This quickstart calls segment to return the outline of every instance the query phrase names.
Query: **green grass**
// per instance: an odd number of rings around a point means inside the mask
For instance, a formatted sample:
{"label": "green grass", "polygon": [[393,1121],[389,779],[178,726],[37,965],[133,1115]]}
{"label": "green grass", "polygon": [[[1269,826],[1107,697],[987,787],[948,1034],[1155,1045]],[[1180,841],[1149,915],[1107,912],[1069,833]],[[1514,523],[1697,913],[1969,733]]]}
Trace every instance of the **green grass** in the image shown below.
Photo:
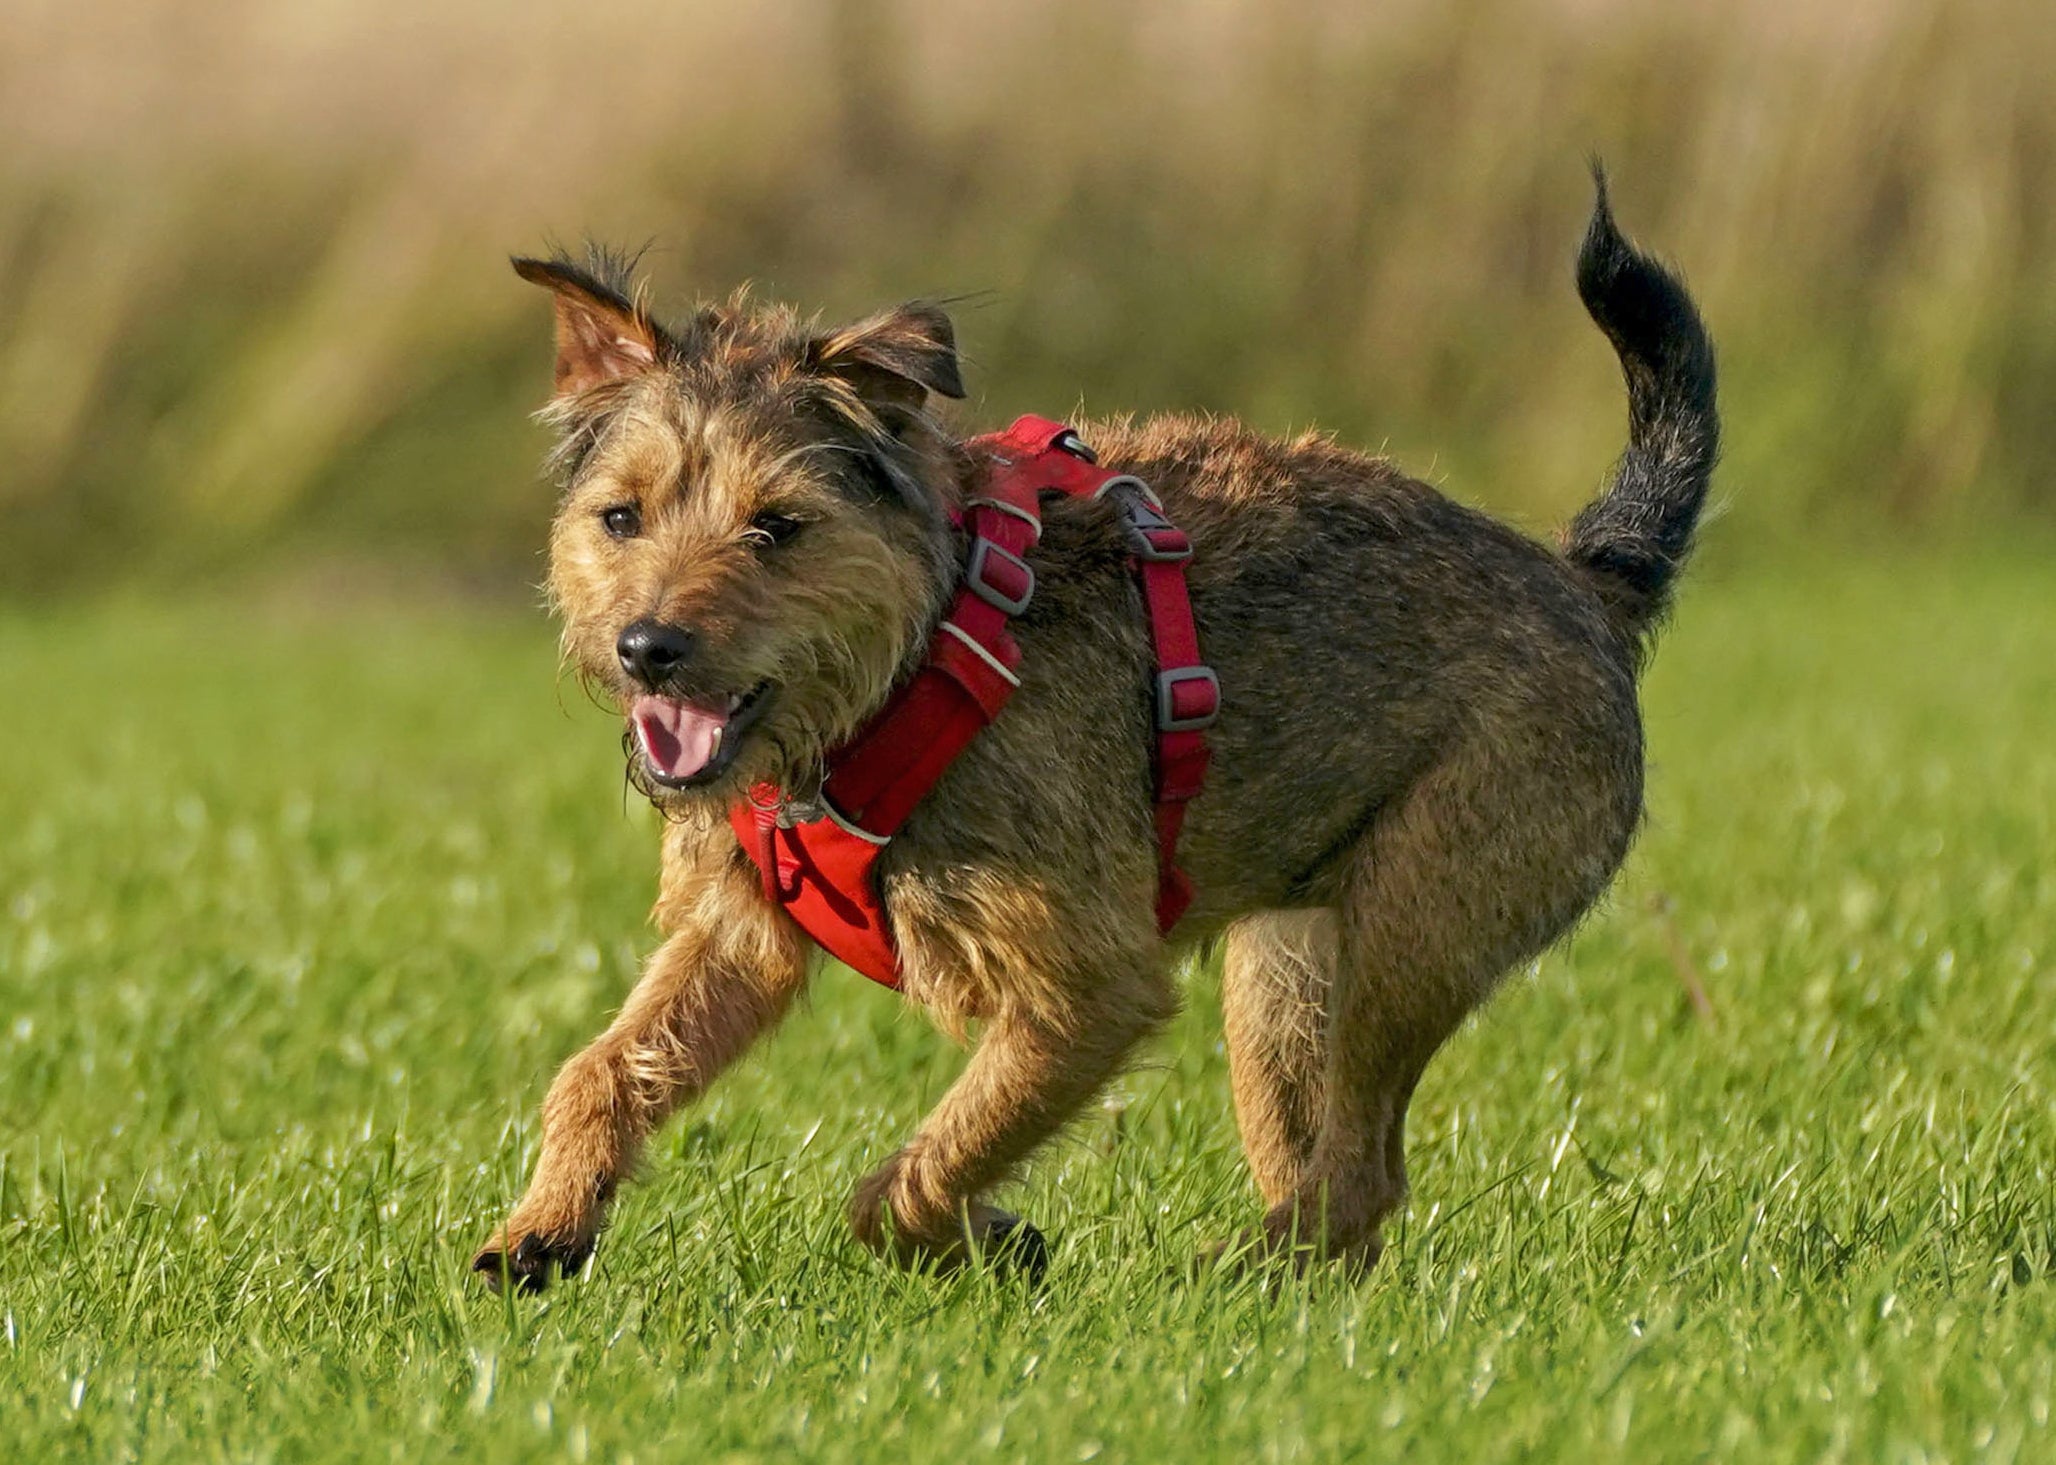
{"label": "green grass", "polygon": [[[841,972],[708,1103],[664,1133],[586,1280],[536,1303],[482,1295],[464,1263],[521,1183],[548,1071],[596,1029],[633,978],[654,878],[651,819],[622,800],[611,729],[553,676],[548,629],[523,619],[139,605],[13,615],[0,628],[8,707],[0,812],[0,1445],[7,1459],[1065,1459],[2049,1459],[2056,1366],[2056,978],[2056,629],[2048,570],[2017,557],[1701,575],[1651,674],[1652,821],[1611,903],[1451,1044],[1415,1103],[1413,1201],[1376,1276],[1361,1286],[1175,1280],[1191,1250],[1258,1211],[1236,1155],[1212,981],[1201,975],[1174,1033],[1017,1190],[1059,1248],[1047,1290],[888,1274],[845,1238],[841,1199],[949,1080],[958,1055],[893,998]],[[1717,1014],[1709,1025],[1684,1000],[1683,968],[1700,973]]]}

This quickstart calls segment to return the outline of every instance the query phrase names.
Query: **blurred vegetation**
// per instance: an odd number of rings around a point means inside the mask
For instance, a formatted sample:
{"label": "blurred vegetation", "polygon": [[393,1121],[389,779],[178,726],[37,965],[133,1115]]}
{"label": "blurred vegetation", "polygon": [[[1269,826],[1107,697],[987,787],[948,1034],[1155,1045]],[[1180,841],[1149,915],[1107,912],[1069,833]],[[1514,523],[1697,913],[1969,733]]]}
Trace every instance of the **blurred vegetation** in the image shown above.
{"label": "blurred vegetation", "polygon": [[1625,224],[1686,267],[1721,340],[1732,436],[1722,489],[1752,533],[1946,532],[2056,518],[2055,35],[2044,0],[1461,0],[1454,4],[1139,3],[626,5],[300,3],[8,0],[0,89],[0,585],[18,595],[124,579],[155,583],[312,560],[516,588],[531,578],[549,491],[536,480],[546,315],[501,259],[559,237],[646,241],[659,304],[725,291],[742,279],[839,313],[922,292],[956,295],[980,423],[1020,410],[1214,408],[1279,428],[1319,423],[1539,528],[1585,497],[1620,443],[1614,363],[1575,305],[1567,266],[1586,208],[1585,153],[1608,159]]}

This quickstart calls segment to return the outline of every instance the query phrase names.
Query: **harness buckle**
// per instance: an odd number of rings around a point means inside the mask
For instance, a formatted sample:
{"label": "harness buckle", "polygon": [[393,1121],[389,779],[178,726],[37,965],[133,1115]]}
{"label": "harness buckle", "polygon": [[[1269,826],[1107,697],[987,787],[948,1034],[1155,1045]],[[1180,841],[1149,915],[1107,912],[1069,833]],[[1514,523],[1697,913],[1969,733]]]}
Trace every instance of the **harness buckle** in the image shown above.
{"label": "harness buckle", "polygon": [[1163,506],[1160,498],[1148,484],[1135,475],[1123,474],[1110,477],[1094,491],[1093,498],[1097,499],[1110,496],[1123,505],[1132,499],[1139,498],[1145,502],[1153,509],[1161,511]]}
{"label": "harness buckle", "polygon": [[1030,604],[1035,588],[1035,575],[1031,566],[996,542],[981,536],[975,537],[962,582],[973,594],[1010,618],[1021,616]]}
{"label": "harness buckle", "polygon": [[1164,515],[1161,501],[1145,483],[1129,474],[1111,478],[1096,491],[1095,498],[1111,496],[1122,514],[1128,548],[1135,559],[1150,563],[1173,563],[1188,560],[1193,556],[1189,537]]}
{"label": "harness buckle", "polygon": [[1194,665],[1162,670],[1156,678],[1156,728],[1160,733],[1202,731],[1213,724],[1218,714],[1220,699],[1218,678],[1210,666]]}
{"label": "harness buckle", "polygon": [[1193,552],[1189,539],[1183,531],[1165,522],[1154,524],[1139,524],[1131,521],[1128,526],[1128,540],[1130,551],[1136,559],[1152,563],[1172,563],[1190,560]]}

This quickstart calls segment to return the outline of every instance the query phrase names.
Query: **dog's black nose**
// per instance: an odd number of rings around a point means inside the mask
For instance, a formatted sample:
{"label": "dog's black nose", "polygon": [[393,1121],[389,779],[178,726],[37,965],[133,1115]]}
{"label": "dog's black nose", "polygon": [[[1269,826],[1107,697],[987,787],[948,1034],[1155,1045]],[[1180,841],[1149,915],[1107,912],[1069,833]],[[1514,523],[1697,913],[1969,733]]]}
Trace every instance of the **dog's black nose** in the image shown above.
{"label": "dog's black nose", "polygon": [[634,621],[621,632],[617,640],[617,655],[624,672],[652,691],[658,690],[668,678],[689,657],[693,644],[692,635],[682,628],[651,618]]}

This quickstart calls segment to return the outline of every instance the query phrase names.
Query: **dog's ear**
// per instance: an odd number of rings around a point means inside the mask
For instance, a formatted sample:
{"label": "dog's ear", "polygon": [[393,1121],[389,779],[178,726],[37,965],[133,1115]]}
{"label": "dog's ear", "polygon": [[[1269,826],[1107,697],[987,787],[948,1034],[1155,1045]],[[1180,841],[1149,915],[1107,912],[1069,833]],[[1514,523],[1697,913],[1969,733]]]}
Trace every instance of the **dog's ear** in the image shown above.
{"label": "dog's ear", "polygon": [[664,335],[639,305],[625,268],[603,256],[596,256],[596,269],[583,268],[565,259],[514,258],[511,265],[522,278],[553,291],[556,347],[554,382],[557,397],[574,397],[590,388],[653,369],[668,347]]}
{"label": "dog's ear", "polygon": [[922,409],[930,393],[952,398],[964,398],[952,323],[941,305],[923,301],[912,302],[819,337],[810,345],[809,363],[820,371],[841,378],[869,405],[889,417]]}

